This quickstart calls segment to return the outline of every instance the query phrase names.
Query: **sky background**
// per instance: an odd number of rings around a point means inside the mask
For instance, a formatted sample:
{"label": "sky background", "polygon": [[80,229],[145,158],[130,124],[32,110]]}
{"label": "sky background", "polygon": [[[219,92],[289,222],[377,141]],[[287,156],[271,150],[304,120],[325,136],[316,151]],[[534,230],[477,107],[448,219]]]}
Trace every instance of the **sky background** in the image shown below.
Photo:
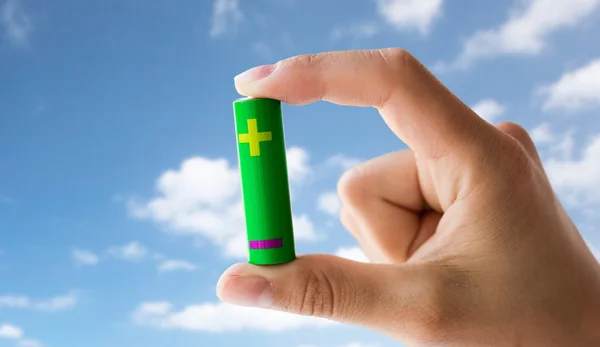
{"label": "sky background", "polygon": [[[338,1],[306,0],[200,0],[156,1],[0,0],[0,347],[138,347],[191,346],[389,347],[400,343],[362,329],[326,323],[321,320],[220,304],[214,293],[219,274],[234,262],[245,260],[243,218],[239,209],[240,196],[232,102],[237,97],[232,78],[248,68],[299,54],[333,50],[394,47],[407,48],[482,117],[491,122],[515,121],[529,129],[538,145],[553,185],[592,249],[600,248],[599,228],[600,186],[600,0],[352,0]],[[387,128],[375,110],[318,103],[301,107],[283,105],[298,253],[327,252],[364,261],[363,256],[339,222],[336,183],[343,171],[364,160],[405,147]]]}

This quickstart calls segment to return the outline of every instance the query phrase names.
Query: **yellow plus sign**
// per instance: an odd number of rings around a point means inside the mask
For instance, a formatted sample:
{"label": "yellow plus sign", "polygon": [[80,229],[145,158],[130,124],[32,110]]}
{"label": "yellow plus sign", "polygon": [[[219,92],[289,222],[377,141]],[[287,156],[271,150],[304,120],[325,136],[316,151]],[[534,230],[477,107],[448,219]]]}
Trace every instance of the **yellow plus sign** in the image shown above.
{"label": "yellow plus sign", "polygon": [[272,134],[270,131],[266,132],[258,132],[256,119],[247,119],[248,134],[239,134],[239,143],[248,143],[250,148],[250,156],[260,156],[260,142],[272,140]]}

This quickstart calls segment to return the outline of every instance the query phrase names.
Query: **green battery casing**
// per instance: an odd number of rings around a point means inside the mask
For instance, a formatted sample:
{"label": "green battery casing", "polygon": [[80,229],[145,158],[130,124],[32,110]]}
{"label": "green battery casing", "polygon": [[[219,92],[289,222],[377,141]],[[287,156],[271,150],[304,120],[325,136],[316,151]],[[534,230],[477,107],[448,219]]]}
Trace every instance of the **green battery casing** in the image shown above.
{"label": "green battery casing", "polygon": [[277,100],[262,98],[246,98],[233,101],[234,113],[243,203],[244,201],[245,221],[249,254],[249,263],[259,265],[282,264],[296,259],[290,192],[288,175],[281,102]]}

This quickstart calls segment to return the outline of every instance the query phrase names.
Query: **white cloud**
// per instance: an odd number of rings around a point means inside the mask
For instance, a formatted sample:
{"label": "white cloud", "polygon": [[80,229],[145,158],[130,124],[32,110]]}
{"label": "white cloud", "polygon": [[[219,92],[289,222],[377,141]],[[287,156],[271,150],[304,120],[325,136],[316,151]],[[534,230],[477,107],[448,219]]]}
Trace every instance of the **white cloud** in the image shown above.
{"label": "white cloud", "polygon": [[77,304],[77,297],[75,293],[72,292],[65,295],[55,297],[45,300],[35,301],[26,296],[8,295],[0,296],[0,307],[20,309],[30,309],[44,311],[57,311],[69,309],[73,307]]}
{"label": "white cloud", "polygon": [[346,258],[352,260],[362,262],[369,262],[368,258],[366,256],[362,250],[358,247],[341,247],[336,251],[336,255],[340,257]]}
{"label": "white cloud", "polygon": [[317,239],[317,236],[315,232],[314,226],[307,214],[303,214],[301,215],[293,215],[293,220],[294,236],[296,239],[313,241]]}
{"label": "white cloud", "polygon": [[0,324],[0,340],[3,339],[16,340],[17,346],[28,347],[41,347],[43,346],[39,341],[32,339],[24,337],[24,333],[23,329],[11,324]]}
{"label": "white cloud", "polygon": [[572,155],[575,146],[574,139],[574,130],[566,130],[559,139],[555,139],[555,142],[550,146],[549,150],[554,153],[558,153],[562,159],[569,159]]}
{"label": "white cloud", "polygon": [[31,34],[33,30],[33,26],[29,17],[24,11],[21,5],[21,0],[7,0],[0,8],[0,27],[4,28],[5,35],[12,44],[22,46],[27,45]]}
{"label": "white cloud", "polygon": [[110,255],[116,258],[124,260],[137,261],[144,259],[148,253],[147,248],[136,241],[133,241],[129,243],[122,246],[114,246],[108,249],[107,252]]}
{"label": "white cloud", "polygon": [[600,203],[600,135],[596,135],[586,146],[581,152],[580,157],[575,159],[567,158],[566,159],[551,157],[548,159],[544,160],[545,167],[553,186],[561,196],[565,199],[567,203],[577,206],[583,206],[587,204]]}
{"label": "white cloud", "polygon": [[364,21],[346,26],[337,26],[331,31],[330,36],[333,40],[348,37],[359,39],[369,38],[381,32],[383,28],[382,22],[399,31],[406,31],[415,30],[424,35],[428,34],[431,30],[434,21],[441,16],[444,0],[376,0],[376,12],[379,18],[375,20]]}
{"label": "white cloud", "polygon": [[574,147],[574,135],[575,131],[572,129],[565,130],[561,135],[554,132],[551,126],[548,122],[544,122],[533,128],[530,132],[530,136],[538,148],[542,147],[547,150],[553,155],[559,154],[561,159],[567,159],[571,157]]}
{"label": "white cloud", "polygon": [[[184,161],[178,171],[170,170],[160,176],[157,183],[157,188],[159,196],[143,204],[131,201],[130,210],[134,216],[141,219],[150,219],[168,226],[172,232],[184,234],[202,234],[218,245],[226,247],[228,242],[237,236],[245,236],[244,213],[243,207],[240,197],[239,171],[223,159],[211,159],[199,157],[194,157]],[[244,241],[241,246],[242,250],[246,249]]]}
{"label": "white cloud", "polygon": [[505,107],[499,103],[495,99],[487,98],[480,101],[472,106],[472,110],[476,113],[482,118],[488,122],[492,123],[498,118],[505,113]]}
{"label": "white cloud", "polygon": [[238,231],[230,236],[230,238],[225,241],[223,247],[224,255],[228,257],[235,258],[248,258],[247,239],[246,235],[243,231],[245,230],[245,226],[241,226],[241,228],[236,230]]}
{"label": "white cloud", "polygon": [[86,250],[84,250],[76,249],[72,251],[72,257],[76,264],[81,266],[90,265],[96,265],[99,263],[99,259],[97,255],[90,251]]}
{"label": "white cloud", "polygon": [[431,29],[434,20],[441,15],[443,6],[443,0],[377,0],[377,10],[380,16],[389,24],[399,30],[411,30],[415,29],[423,34],[427,34]]}
{"label": "white cloud", "polygon": [[210,32],[210,37],[217,37],[235,29],[244,18],[244,15],[240,9],[238,0],[214,0],[213,6],[212,25]]}
{"label": "white cloud", "polygon": [[5,295],[7,296],[0,296],[0,308],[4,307],[13,308],[27,308],[31,307],[31,303],[29,298],[24,296]]}
{"label": "white cloud", "polygon": [[[133,216],[140,219],[149,219],[164,225],[172,232],[189,235],[202,235],[223,249],[224,256],[239,258],[247,257],[244,210],[241,197],[239,171],[225,159],[212,159],[200,157],[194,157],[184,161],[178,170],[169,170],[160,176],[157,183],[158,196],[147,202],[130,201],[129,208]],[[309,155],[303,148],[292,147],[287,152],[288,173],[291,185],[297,184],[309,177],[312,171],[308,163]],[[312,224],[307,215],[293,215],[296,240],[315,240],[315,235]]]}
{"label": "white cloud", "polygon": [[0,339],[20,339],[23,335],[23,330],[20,328],[10,324],[4,324],[0,325]]}
{"label": "white cloud", "polygon": [[568,110],[582,110],[600,107],[600,57],[574,70],[566,72],[559,80],[551,84],[543,86],[539,88],[539,94],[545,97],[542,107],[545,110],[565,109]]}
{"label": "white cloud", "polygon": [[19,346],[24,347],[42,347],[43,345],[41,342],[33,339],[23,339],[19,341]]}
{"label": "white cloud", "polygon": [[318,198],[317,205],[318,209],[327,214],[334,216],[338,216],[339,212],[341,208],[341,201],[338,195],[335,191],[328,192],[321,194]]}
{"label": "white cloud", "polygon": [[77,303],[77,296],[73,293],[69,293],[69,294],[52,298],[52,299],[45,301],[39,302],[35,304],[35,308],[40,310],[47,311],[56,311],[68,309],[74,307]]}
{"label": "white cloud", "polygon": [[348,170],[356,166],[361,163],[362,160],[344,155],[345,154],[336,154],[328,159],[327,162],[328,165],[338,167],[343,170]]}
{"label": "white cloud", "polygon": [[311,175],[312,171],[310,167],[309,162],[310,157],[307,151],[302,148],[298,147],[290,147],[287,151],[286,155],[287,159],[288,173],[289,179],[292,183],[297,183],[303,181]]}
{"label": "white cloud", "polygon": [[181,166],[179,171],[170,170],[161,175],[157,184],[158,191],[164,194],[168,194],[171,199],[167,201],[163,200],[154,201],[155,206],[162,208],[168,211],[177,211],[183,208],[188,208],[196,204],[207,204],[217,206],[222,205],[230,198],[238,192],[239,187],[239,174],[236,168],[230,166],[226,160],[222,159],[213,160],[200,157],[195,157],[184,161]]}
{"label": "white cloud", "polygon": [[518,5],[512,9],[506,22],[496,28],[478,31],[466,40],[458,57],[452,63],[439,63],[434,70],[442,71],[456,69],[465,69],[475,61],[486,58],[503,55],[524,56],[533,56],[541,53],[547,45],[548,37],[559,30],[575,26],[588,17],[600,5],[600,0],[530,0],[526,1],[518,1]]}
{"label": "white cloud", "polygon": [[159,264],[158,268],[159,272],[183,271],[193,271],[197,269],[197,266],[189,262],[181,260],[166,260]]}
{"label": "white cloud", "polygon": [[165,330],[183,330],[204,332],[221,333],[249,330],[272,332],[279,332],[308,327],[321,327],[336,324],[324,319],[290,314],[282,312],[256,308],[234,306],[223,303],[210,303],[188,306],[179,311],[174,311],[172,304],[165,302],[148,302],[140,304],[132,315],[132,321],[139,325],[153,327]]}
{"label": "white cloud", "polygon": [[538,145],[543,144],[549,143],[554,141],[556,136],[553,132],[549,123],[545,122],[533,128],[530,132],[530,135],[533,141]]}

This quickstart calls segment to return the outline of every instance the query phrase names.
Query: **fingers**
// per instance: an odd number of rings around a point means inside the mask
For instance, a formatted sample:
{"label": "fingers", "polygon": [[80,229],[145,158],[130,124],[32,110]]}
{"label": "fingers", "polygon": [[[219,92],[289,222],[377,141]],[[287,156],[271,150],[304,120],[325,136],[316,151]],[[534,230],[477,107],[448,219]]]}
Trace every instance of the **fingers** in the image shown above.
{"label": "fingers", "polygon": [[420,229],[420,223],[419,216],[412,212],[400,209],[380,200],[373,200],[359,207],[361,209],[352,209],[356,222],[354,231],[350,232],[355,236],[365,253],[372,262],[383,263],[400,263],[406,261],[409,256],[409,247]]}
{"label": "fingers", "polygon": [[[371,160],[352,169],[343,175],[338,184],[339,195],[343,204],[342,222],[357,240],[371,261],[375,262],[392,263],[404,262],[410,257],[410,249],[420,232],[430,235],[433,231],[423,229],[421,223],[422,211],[425,204],[419,181],[414,155],[410,149],[387,154]],[[427,225],[433,227],[435,231],[435,225]],[[431,193],[433,200],[435,194]]]}
{"label": "fingers", "polygon": [[425,275],[430,273],[413,267],[399,267],[390,265],[362,263],[328,255],[311,255],[299,257],[295,262],[274,266],[256,266],[244,263],[234,265],[224,273],[217,287],[217,294],[222,300],[237,305],[261,307],[296,314],[325,318],[341,322],[369,327],[380,331],[384,329],[398,329],[403,322],[423,314],[419,305],[427,301],[419,301],[428,285]]}
{"label": "fingers", "polygon": [[362,163],[349,170],[343,175],[338,184],[338,191],[341,198],[348,202],[365,198],[371,199],[376,198],[410,211],[418,212],[422,210],[426,204],[435,203],[431,201],[425,201],[418,175],[415,156],[411,150],[401,150],[388,153]]}
{"label": "fingers", "polygon": [[479,117],[448,90],[413,56],[401,49],[332,52],[294,57],[281,61],[274,65],[252,69],[236,78],[236,88],[242,95],[280,99],[291,104],[305,104],[320,100],[324,100],[343,105],[378,107],[384,119],[393,132],[421,156],[435,158],[456,152],[462,154],[466,151],[485,153],[483,146],[490,137],[498,136],[496,129]]}

